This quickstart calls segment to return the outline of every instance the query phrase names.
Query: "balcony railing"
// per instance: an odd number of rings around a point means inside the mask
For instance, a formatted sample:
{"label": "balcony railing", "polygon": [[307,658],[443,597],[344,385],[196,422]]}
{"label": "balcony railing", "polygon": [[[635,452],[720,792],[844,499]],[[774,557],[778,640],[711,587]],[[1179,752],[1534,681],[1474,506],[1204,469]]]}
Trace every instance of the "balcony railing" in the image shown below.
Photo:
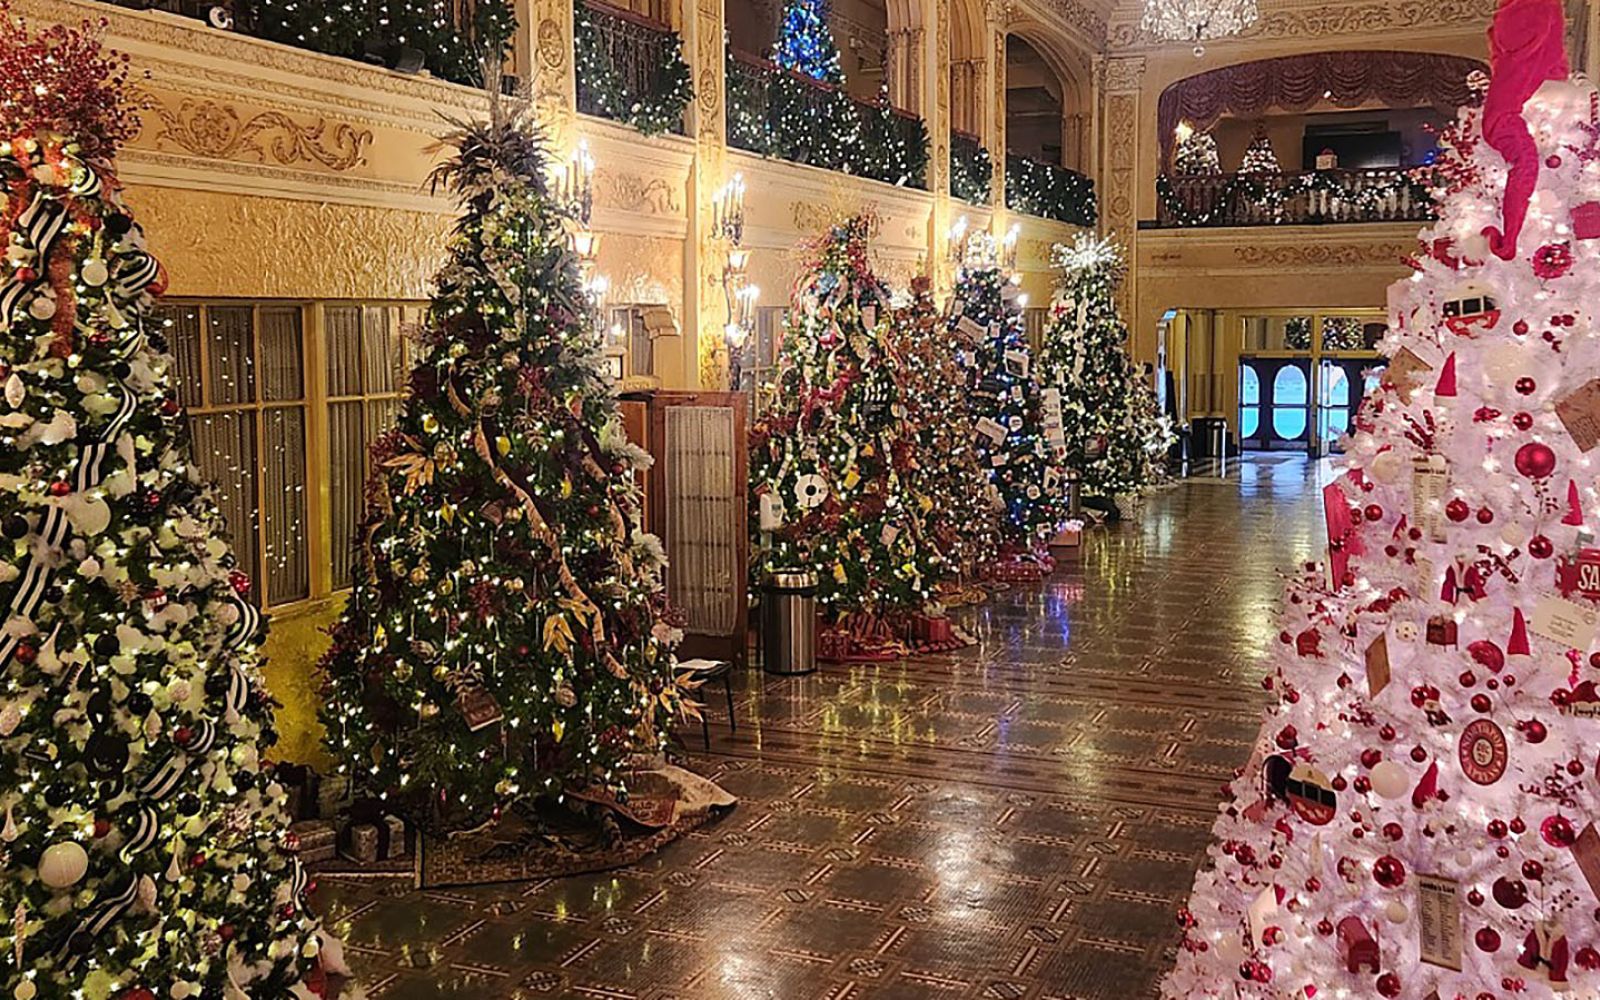
{"label": "balcony railing", "polygon": [[624,122],[647,134],[684,131],[684,112],[693,95],[691,71],[683,57],[681,38],[664,24],[596,0],[577,0],[575,7],[578,109],[583,113]]}
{"label": "balcony railing", "polygon": [[1009,210],[1084,227],[1094,227],[1098,218],[1093,180],[1068,168],[1013,154],[1006,158],[1006,203]]}
{"label": "balcony railing", "polygon": [[926,127],[920,118],[887,105],[861,102],[838,88],[780,68],[766,60],[730,49],[727,68],[728,138],[730,145],[750,152],[908,187],[925,188],[929,145]]}
{"label": "balcony railing", "polygon": [[951,192],[954,197],[975,205],[989,205],[992,195],[993,163],[989,152],[981,143],[979,137],[957,130],[952,130],[950,147]]}
{"label": "balcony railing", "polygon": [[202,0],[110,0],[114,5],[135,9],[154,9],[197,18],[203,23],[220,11],[233,19],[232,31],[298,48],[413,73],[424,73],[456,83],[478,86],[482,79],[481,58],[503,50],[516,33],[517,22],[511,0],[439,0],[391,7],[372,0],[243,0],[218,5]]}
{"label": "balcony railing", "polygon": [[1435,205],[1426,187],[1403,169],[1335,170],[1271,174],[1247,174],[1158,177],[1158,227],[1229,227],[1426,221],[1435,218]]}

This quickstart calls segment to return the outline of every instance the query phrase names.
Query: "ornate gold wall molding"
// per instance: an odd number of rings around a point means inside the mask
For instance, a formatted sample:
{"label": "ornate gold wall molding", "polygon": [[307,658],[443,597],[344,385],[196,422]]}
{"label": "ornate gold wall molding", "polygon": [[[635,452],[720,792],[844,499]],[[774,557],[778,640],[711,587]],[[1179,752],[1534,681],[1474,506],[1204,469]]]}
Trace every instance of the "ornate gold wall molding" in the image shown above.
{"label": "ornate gold wall molding", "polygon": [[453,222],[453,216],[377,207],[275,199],[131,184],[126,195],[156,254],[171,275],[170,296],[312,299],[426,299],[433,276],[442,261]]}
{"label": "ornate gold wall molding", "polygon": [[[1239,38],[1246,40],[1305,38],[1329,38],[1345,35],[1382,34],[1410,29],[1486,25],[1495,12],[1496,0],[1368,0],[1368,2],[1323,4],[1307,8],[1266,10],[1253,28]],[[1125,49],[1158,44],[1141,30],[1137,19],[1112,24],[1107,40],[1110,49]]]}
{"label": "ornate gold wall molding", "polygon": [[595,172],[596,199],[599,204],[627,211],[658,215],[682,216],[684,211],[677,189],[660,177],[648,177],[598,166]]}
{"label": "ornate gold wall molding", "polygon": [[372,143],[373,131],[319,118],[306,125],[279,111],[265,111],[246,117],[232,104],[205,99],[183,99],[175,110],[155,97],[146,97],[141,108],[157,122],[152,130],[147,116],[144,124],[156,148],[174,147],[190,155],[210,159],[267,161],[268,155],[280,165],[318,164],[337,173],[367,164],[363,149]]}
{"label": "ornate gold wall molding", "polygon": [[1108,94],[1136,94],[1140,89],[1145,73],[1147,62],[1143,56],[1109,58],[1105,63],[1105,89]]}
{"label": "ornate gold wall molding", "polygon": [[1265,246],[1256,244],[1233,246],[1234,256],[1242,263],[1254,266],[1270,265],[1277,267],[1339,267],[1369,265],[1396,266],[1415,248],[1405,244],[1384,244],[1360,243],[1338,244],[1310,243],[1290,246]]}

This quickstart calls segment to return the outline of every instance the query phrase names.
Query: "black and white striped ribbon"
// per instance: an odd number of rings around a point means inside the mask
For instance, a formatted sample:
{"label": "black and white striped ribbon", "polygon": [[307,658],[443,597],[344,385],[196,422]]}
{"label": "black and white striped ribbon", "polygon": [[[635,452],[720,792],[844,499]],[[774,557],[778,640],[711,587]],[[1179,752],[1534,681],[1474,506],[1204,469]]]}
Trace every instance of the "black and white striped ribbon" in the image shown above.
{"label": "black and white striped ribbon", "polygon": [[104,900],[97,901],[68,937],[62,942],[55,955],[57,962],[65,960],[67,968],[72,969],[80,961],[87,949],[73,953],[79,942],[87,943],[93,940],[127,911],[137,899],[137,878],[129,871],[127,885]]}
{"label": "black and white striped ribbon", "polygon": [[159,831],[159,821],[156,811],[150,805],[141,803],[137,807],[138,813],[134,820],[133,829],[129,834],[120,853],[125,864],[154,845]]}
{"label": "black and white striped ribbon", "polygon": [[0,286],[0,330],[9,329],[12,317],[26,295],[46,279],[44,272],[49,253],[68,220],[67,208],[60,201],[46,196],[44,190],[38,190],[30,204],[18,217],[12,235],[19,240],[22,248],[35,254],[34,279],[26,283],[14,276]]}

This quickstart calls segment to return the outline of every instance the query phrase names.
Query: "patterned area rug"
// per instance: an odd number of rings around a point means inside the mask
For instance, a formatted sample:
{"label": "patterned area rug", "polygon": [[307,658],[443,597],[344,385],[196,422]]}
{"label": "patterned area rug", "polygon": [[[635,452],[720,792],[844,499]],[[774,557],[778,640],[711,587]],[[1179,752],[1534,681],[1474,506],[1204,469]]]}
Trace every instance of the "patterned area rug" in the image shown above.
{"label": "patterned area rug", "polygon": [[512,812],[481,828],[440,837],[418,836],[417,857],[363,866],[341,857],[313,866],[318,875],[404,880],[423,890],[524,881],[601,872],[632,865],[687,833],[730,813],[738,800],[714,783],[675,765],[660,763],[632,771],[626,782],[630,792],[625,802],[608,795],[571,795],[579,804],[577,808],[546,808],[529,817]]}

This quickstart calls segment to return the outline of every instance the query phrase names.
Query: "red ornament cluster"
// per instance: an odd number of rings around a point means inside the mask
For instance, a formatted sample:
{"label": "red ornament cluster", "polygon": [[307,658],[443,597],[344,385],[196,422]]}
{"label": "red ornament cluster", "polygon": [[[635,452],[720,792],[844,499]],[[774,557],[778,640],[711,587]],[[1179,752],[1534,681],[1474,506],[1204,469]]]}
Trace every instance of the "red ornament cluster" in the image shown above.
{"label": "red ornament cluster", "polygon": [[34,32],[23,19],[0,7],[0,133],[6,137],[52,131],[74,139],[86,158],[108,159],[140,130],[138,116],[125,104],[124,93],[129,73],[127,56],[106,50],[96,36],[109,22],[82,22],[77,28],[59,23]]}

